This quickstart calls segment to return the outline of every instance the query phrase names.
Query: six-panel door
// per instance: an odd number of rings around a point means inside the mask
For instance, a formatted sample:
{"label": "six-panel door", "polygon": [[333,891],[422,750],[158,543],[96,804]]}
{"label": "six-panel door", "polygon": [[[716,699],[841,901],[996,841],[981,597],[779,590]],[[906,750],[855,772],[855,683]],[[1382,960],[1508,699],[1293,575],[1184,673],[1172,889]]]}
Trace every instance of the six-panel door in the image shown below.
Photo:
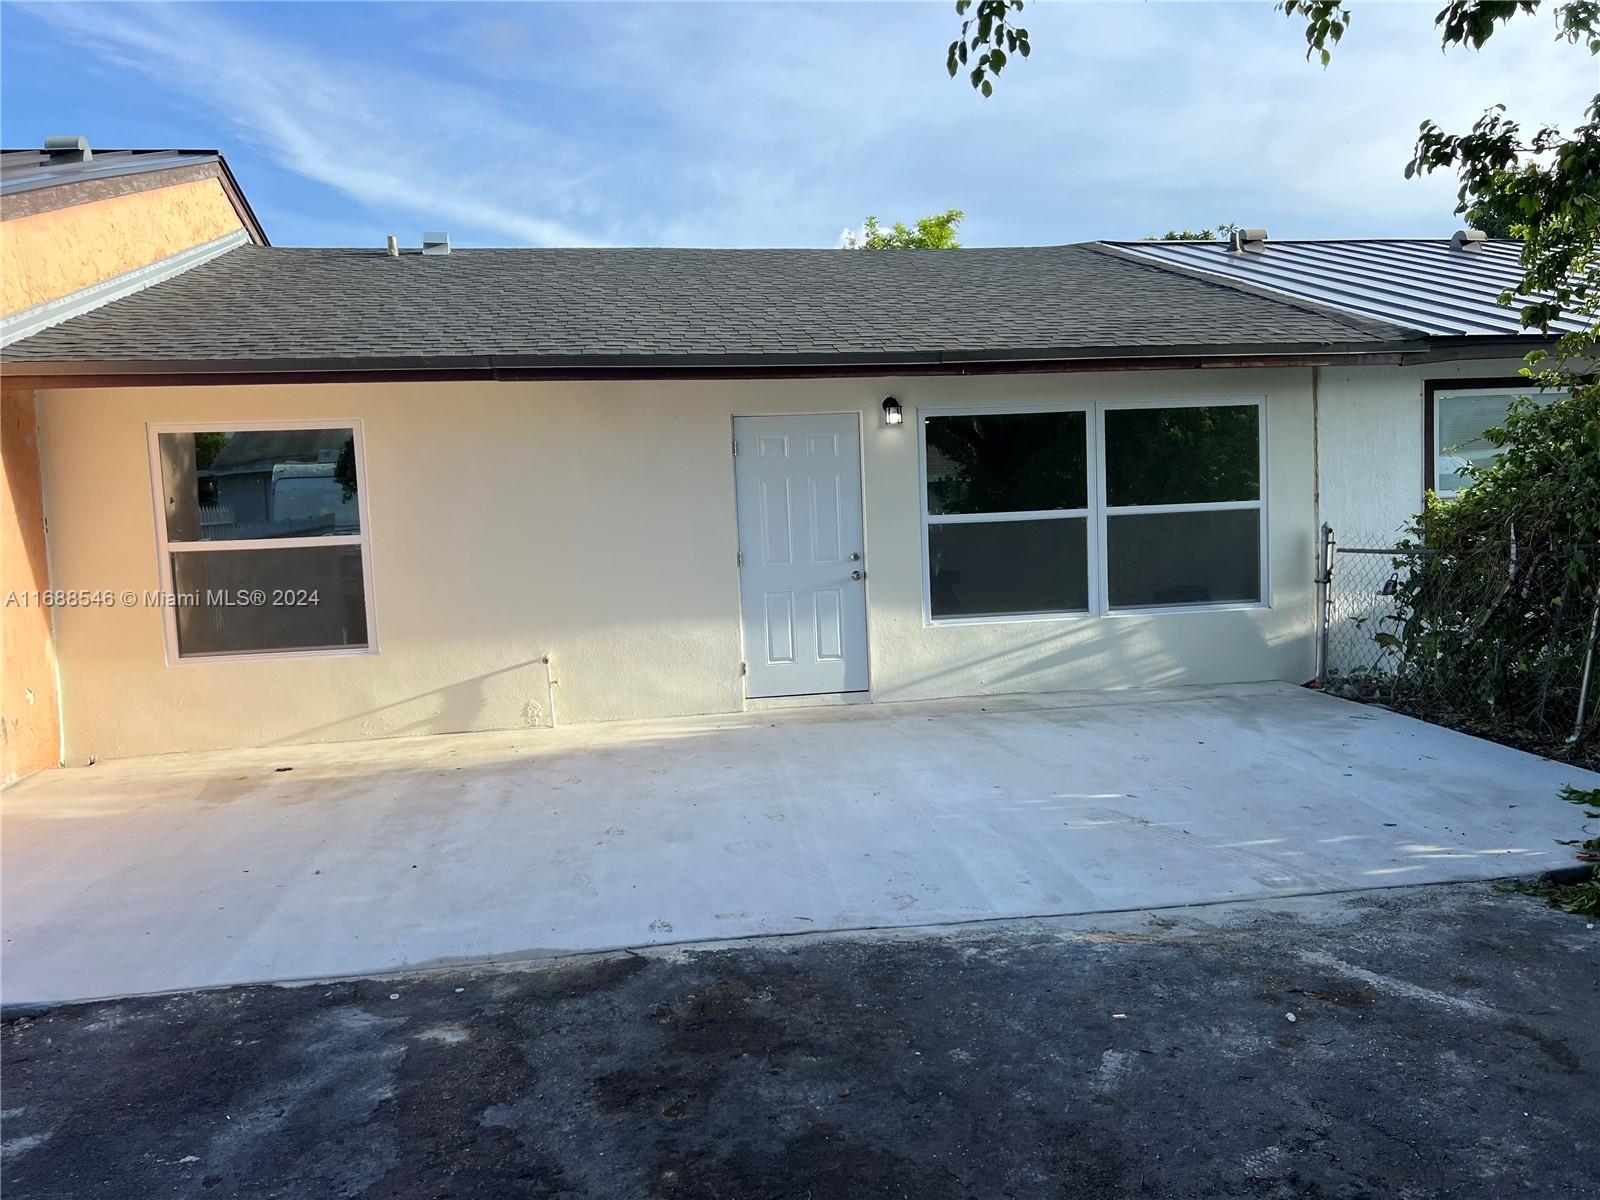
{"label": "six-panel door", "polygon": [[868,684],[864,551],[858,418],[852,414],[735,418],[735,471],[739,537],[742,615],[748,675],[745,694],[753,698],[867,690]]}

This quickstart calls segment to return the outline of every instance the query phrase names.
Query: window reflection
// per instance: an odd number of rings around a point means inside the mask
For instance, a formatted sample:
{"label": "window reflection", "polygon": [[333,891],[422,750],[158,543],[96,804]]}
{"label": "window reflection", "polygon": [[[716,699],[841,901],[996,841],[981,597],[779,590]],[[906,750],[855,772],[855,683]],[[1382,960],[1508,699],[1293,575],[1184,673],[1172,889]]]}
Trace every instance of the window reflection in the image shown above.
{"label": "window reflection", "polygon": [[361,531],[353,433],[349,428],[322,428],[164,433],[159,436],[169,540],[176,542],[355,535]]}

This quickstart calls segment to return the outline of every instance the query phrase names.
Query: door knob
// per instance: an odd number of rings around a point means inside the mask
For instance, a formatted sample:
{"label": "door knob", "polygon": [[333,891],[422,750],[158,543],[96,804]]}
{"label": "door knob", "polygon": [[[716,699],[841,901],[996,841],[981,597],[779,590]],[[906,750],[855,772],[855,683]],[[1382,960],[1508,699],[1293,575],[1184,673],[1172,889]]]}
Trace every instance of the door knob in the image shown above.
{"label": "door knob", "polygon": [[860,561],[862,555],[858,552],[854,552],[849,555],[850,561]]}
{"label": "door knob", "polygon": [[864,579],[864,572],[858,569],[851,572],[851,579],[857,581]]}

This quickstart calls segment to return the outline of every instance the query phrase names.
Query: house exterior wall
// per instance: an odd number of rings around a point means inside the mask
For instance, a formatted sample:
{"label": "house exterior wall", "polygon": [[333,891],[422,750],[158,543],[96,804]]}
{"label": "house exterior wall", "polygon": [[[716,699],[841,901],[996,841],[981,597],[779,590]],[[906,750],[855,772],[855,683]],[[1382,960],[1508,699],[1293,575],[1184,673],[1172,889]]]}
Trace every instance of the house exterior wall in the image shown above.
{"label": "house exterior wall", "polygon": [[1519,357],[1398,367],[1329,367],[1320,369],[1318,384],[1318,429],[1322,519],[1333,527],[1338,542],[1350,546],[1392,545],[1410,519],[1422,509],[1424,487],[1424,385],[1429,381],[1516,377],[1524,362]]}
{"label": "house exterior wall", "polygon": [[6,267],[0,279],[0,315],[10,314],[64,296],[244,228],[219,178],[210,177],[37,212],[9,208],[0,227],[0,248]]}
{"label": "house exterior wall", "polygon": [[[1210,371],[889,379],[568,383],[445,383],[58,391],[40,394],[55,586],[66,589],[156,591],[159,579],[146,433],[148,421],[362,420],[379,653],[336,657],[166,663],[161,611],[142,605],[57,611],[68,761],[196,748],[276,744],[549,724],[551,692],[560,723],[739,710],[744,704],[731,429],[734,414],[847,411],[861,414],[872,698],[890,700],[1016,692],[1306,678],[1311,674],[1315,532],[1310,370]],[[918,408],[985,403],[1008,407],[1090,400],[1240,398],[1266,396],[1270,602],[1261,608],[931,625],[924,619]],[[882,427],[881,400],[892,393],[906,406],[905,426]]]}
{"label": "house exterior wall", "polygon": [[37,603],[50,584],[43,512],[34,395],[31,389],[7,388],[0,392],[0,643],[0,786],[59,762],[60,734],[55,656],[50,611]]}

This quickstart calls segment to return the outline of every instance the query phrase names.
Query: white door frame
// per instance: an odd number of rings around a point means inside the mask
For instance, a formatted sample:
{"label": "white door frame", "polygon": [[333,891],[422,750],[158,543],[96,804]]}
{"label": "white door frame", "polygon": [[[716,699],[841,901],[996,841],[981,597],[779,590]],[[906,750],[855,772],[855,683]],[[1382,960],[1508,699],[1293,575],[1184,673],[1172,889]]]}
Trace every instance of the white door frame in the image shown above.
{"label": "white door frame", "polygon": [[[865,619],[864,665],[866,674],[865,688],[860,691],[844,693],[816,693],[812,696],[845,695],[870,697],[872,685],[871,589],[872,585],[871,556],[867,551],[870,540],[867,519],[866,457],[863,414],[859,408],[810,410],[788,409],[777,411],[735,411],[730,414],[728,433],[730,448],[737,446],[737,421],[746,418],[833,416],[849,417],[855,420],[861,505],[862,553],[868,565],[862,582]],[[741,684],[746,704],[753,698],[761,702],[784,699],[780,697],[749,697],[748,692],[748,649],[745,639],[743,570],[738,570],[738,617]],[[729,485],[734,499],[734,535],[736,562],[740,553],[738,514],[737,453],[730,455]]]}

